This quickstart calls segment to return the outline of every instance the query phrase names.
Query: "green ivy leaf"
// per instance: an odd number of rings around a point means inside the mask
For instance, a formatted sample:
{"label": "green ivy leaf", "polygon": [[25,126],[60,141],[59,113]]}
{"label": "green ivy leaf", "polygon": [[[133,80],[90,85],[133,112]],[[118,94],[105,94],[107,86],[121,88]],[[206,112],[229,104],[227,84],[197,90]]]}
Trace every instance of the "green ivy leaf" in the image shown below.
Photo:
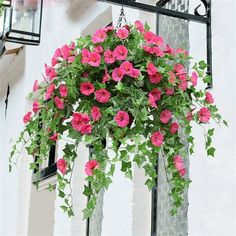
{"label": "green ivy leaf", "polygon": [[131,168],[131,162],[122,161],[121,171],[124,172],[125,172],[129,169]]}
{"label": "green ivy leaf", "polygon": [[223,120],[223,124],[228,127],[228,122],[225,120]]}
{"label": "green ivy leaf", "polygon": [[207,151],[207,155],[210,156],[214,157],[215,151],[216,149],[213,147],[209,148]]}
{"label": "green ivy leaf", "polygon": [[85,196],[89,196],[93,194],[93,193],[92,189],[85,185],[84,184],[84,189],[83,193]]}
{"label": "green ivy leaf", "polygon": [[62,198],[66,197],[65,196],[65,193],[60,190],[59,189],[59,193],[58,196]]}

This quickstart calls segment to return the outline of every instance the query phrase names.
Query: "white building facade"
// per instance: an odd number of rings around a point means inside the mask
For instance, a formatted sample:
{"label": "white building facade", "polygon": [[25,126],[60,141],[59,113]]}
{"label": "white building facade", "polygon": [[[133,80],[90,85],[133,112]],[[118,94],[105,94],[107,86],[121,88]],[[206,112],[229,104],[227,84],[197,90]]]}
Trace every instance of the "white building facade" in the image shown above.
{"label": "white building facade", "polygon": [[[22,117],[31,106],[31,102],[25,99],[27,95],[31,90],[35,79],[41,79],[44,72],[44,64],[50,61],[55,49],[82,35],[92,34],[95,30],[111,23],[116,24],[121,7],[93,0],[50,0],[44,6],[41,44],[37,47],[26,46],[17,56],[3,56],[0,60],[0,210],[0,236],[40,235],[44,236],[53,235],[73,236],[88,235],[88,222],[82,219],[82,210],[85,206],[87,200],[82,193],[85,182],[84,166],[89,157],[89,150],[81,143],[78,152],[78,157],[75,164],[75,171],[72,179],[75,216],[70,218],[60,209],[61,200],[54,191],[50,192],[41,185],[41,190],[37,191],[32,184],[32,174],[28,167],[32,157],[29,157],[23,149],[16,168],[9,174],[8,167],[8,158],[13,142],[23,128]],[[188,224],[187,231],[190,236],[236,236],[236,171],[236,161],[234,157],[236,153],[235,124],[236,111],[234,108],[236,100],[235,90],[236,86],[235,74],[236,34],[236,19],[234,15],[236,8],[236,2],[232,0],[212,0],[213,86],[212,92],[223,116],[229,122],[230,128],[218,127],[214,139],[214,143],[217,149],[216,158],[207,158],[204,151],[203,132],[194,126],[194,134],[196,138],[196,151],[190,158],[189,174],[192,181],[188,194],[188,211],[186,217]],[[117,171],[114,177],[114,182],[100,200],[100,210],[96,211],[97,216],[90,220],[90,235],[116,236],[143,236],[150,235],[151,223],[151,195],[144,185],[145,180],[143,172],[135,169],[134,181],[130,181]],[[190,23],[188,28],[189,46],[190,53],[196,61],[206,59],[205,30],[204,26],[194,23]],[[138,19],[144,22],[148,22],[155,33],[156,26],[156,15],[132,9],[125,8],[126,19],[131,23]],[[10,94],[8,98],[8,110],[5,118],[5,102],[8,84],[10,85]],[[59,159],[62,154],[63,141],[59,141],[56,155]],[[189,0],[189,10],[196,5],[200,0]],[[183,235],[181,230],[174,233],[174,236]],[[157,2],[152,0],[140,2],[151,3]],[[55,177],[50,178],[51,183],[55,183]],[[173,235],[167,233],[159,234],[164,236]],[[161,227],[169,227],[167,224]]]}

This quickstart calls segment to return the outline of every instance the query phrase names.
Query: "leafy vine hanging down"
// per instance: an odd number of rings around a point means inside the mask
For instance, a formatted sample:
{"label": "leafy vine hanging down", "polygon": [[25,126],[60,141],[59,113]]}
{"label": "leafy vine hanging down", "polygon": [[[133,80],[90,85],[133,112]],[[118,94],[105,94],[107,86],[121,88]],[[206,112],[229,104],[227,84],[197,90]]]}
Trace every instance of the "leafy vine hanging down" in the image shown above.
{"label": "leafy vine hanging down", "polygon": [[[115,29],[111,26],[97,30],[93,36],[81,37],[75,41],[56,50],[50,66],[45,65],[46,75],[42,82],[35,81],[33,91],[29,96],[34,100],[32,109],[24,117],[25,128],[13,148],[10,158],[10,170],[16,162],[15,154],[19,155],[19,146],[23,145],[31,156],[38,158],[30,164],[30,169],[39,171],[38,167],[47,156],[51,146],[58,140],[67,135],[68,141],[63,150],[64,154],[58,158],[57,165],[57,193],[64,199],[64,203],[61,207],[69,216],[73,215],[71,180],[75,159],[80,158],[77,152],[78,143],[83,142],[93,147],[93,152],[85,167],[85,173],[90,184],[84,187],[84,195],[89,196],[89,200],[83,212],[85,218],[90,217],[95,207],[97,194],[103,188],[107,189],[112,182],[112,177],[115,170],[116,163],[121,163],[121,170],[128,178],[132,179],[132,169],[135,164],[145,169],[147,187],[151,190],[155,185],[157,174],[155,168],[159,153],[163,154],[167,161],[166,170],[171,188],[170,199],[172,206],[172,214],[176,213],[183,200],[182,193],[191,181],[185,176],[186,172],[183,159],[188,157],[183,144],[178,134],[180,129],[185,132],[189,146],[190,155],[194,150],[194,139],[190,133],[193,121],[201,126],[207,125],[205,129],[205,148],[209,156],[214,156],[215,149],[212,145],[212,138],[215,129],[208,129],[209,122],[214,120],[218,123],[228,124],[219,115],[212,96],[209,91],[200,90],[196,87],[199,79],[207,84],[211,79],[205,72],[207,65],[202,61],[196,64],[190,72],[184,66],[190,58],[187,51],[181,48],[174,49],[164,43],[162,38],[149,31],[149,26],[136,21],[134,25],[126,25],[119,29]],[[110,157],[107,150],[104,146],[104,140],[111,140],[114,157]]]}

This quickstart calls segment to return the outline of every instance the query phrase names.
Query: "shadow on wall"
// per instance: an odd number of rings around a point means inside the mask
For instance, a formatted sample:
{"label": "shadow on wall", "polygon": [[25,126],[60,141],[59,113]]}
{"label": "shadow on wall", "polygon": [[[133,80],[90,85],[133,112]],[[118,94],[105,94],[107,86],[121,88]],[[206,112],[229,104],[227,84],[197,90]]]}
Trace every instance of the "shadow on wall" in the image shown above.
{"label": "shadow on wall", "polygon": [[66,12],[67,15],[70,20],[74,22],[77,22],[82,15],[85,11],[86,7],[87,8],[96,2],[96,0],[69,0],[68,3],[68,8]]}

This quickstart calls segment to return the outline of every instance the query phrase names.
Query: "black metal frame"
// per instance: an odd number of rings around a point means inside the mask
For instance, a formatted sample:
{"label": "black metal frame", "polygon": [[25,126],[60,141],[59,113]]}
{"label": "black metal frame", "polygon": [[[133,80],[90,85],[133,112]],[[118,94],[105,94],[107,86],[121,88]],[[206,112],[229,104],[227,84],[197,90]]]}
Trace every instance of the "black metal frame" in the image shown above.
{"label": "black metal frame", "polygon": [[[107,2],[133,8],[139,10],[157,14],[157,18],[159,15],[163,15],[194,22],[201,23],[206,25],[207,49],[207,61],[208,67],[207,74],[212,77],[212,45],[211,22],[211,0],[200,0],[203,5],[205,9],[205,14],[199,14],[198,10],[201,4],[197,6],[194,10],[194,14],[191,14],[168,9],[164,8],[167,3],[171,2],[171,0],[159,0],[156,4],[156,6],[151,5],[138,2],[134,0],[97,0],[100,1]],[[157,219],[157,196],[158,198],[157,189],[157,185],[153,188],[152,192],[151,221],[151,236],[157,236],[157,225],[156,227]],[[207,89],[212,88],[213,84],[211,78],[211,82],[208,85]],[[156,168],[158,172],[158,165],[157,163]],[[158,24],[156,29],[158,34]],[[156,181],[157,183],[157,178]]]}
{"label": "black metal frame", "polygon": [[[18,43],[28,45],[37,46],[40,44],[41,38],[42,17],[43,7],[43,0],[40,0],[40,9],[39,29],[39,33],[35,33],[26,31],[16,30],[12,29],[12,18],[13,6],[11,5],[3,5],[3,7],[10,8],[10,24],[9,22],[10,27],[7,33],[6,34],[1,36],[0,39],[1,41],[6,42]],[[32,36],[36,38],[37,39],[25,39],[22,37],[16,37],[10,36],[10,33],[16,33],[20,35],[25,36],[23,35]],[[5,11],[7,10],[6,8]],[[4,23],[5,25],[5,22]]]}
{"label": "black metal frame", "polygon": [[[56,145],[52,145],[50,149],[48,159],[48,167],[45,168],[39,171],[39,175],[36,176],[37,170],[34,170],[34,175],[33,182],[38,182],[49,178],[55,175],[56,175],[57,171],[57,166],[55,161],[56,155]],[[37,162],[37,156],[35,159],[35,162]],[[39,164],[38,167],[39,169]]]}
{"label": "black metal frame", "polygon": [[3,1],[3,3],[1,5],[1,7],[10,7],[12,3],[12,0],[7,0]]}

